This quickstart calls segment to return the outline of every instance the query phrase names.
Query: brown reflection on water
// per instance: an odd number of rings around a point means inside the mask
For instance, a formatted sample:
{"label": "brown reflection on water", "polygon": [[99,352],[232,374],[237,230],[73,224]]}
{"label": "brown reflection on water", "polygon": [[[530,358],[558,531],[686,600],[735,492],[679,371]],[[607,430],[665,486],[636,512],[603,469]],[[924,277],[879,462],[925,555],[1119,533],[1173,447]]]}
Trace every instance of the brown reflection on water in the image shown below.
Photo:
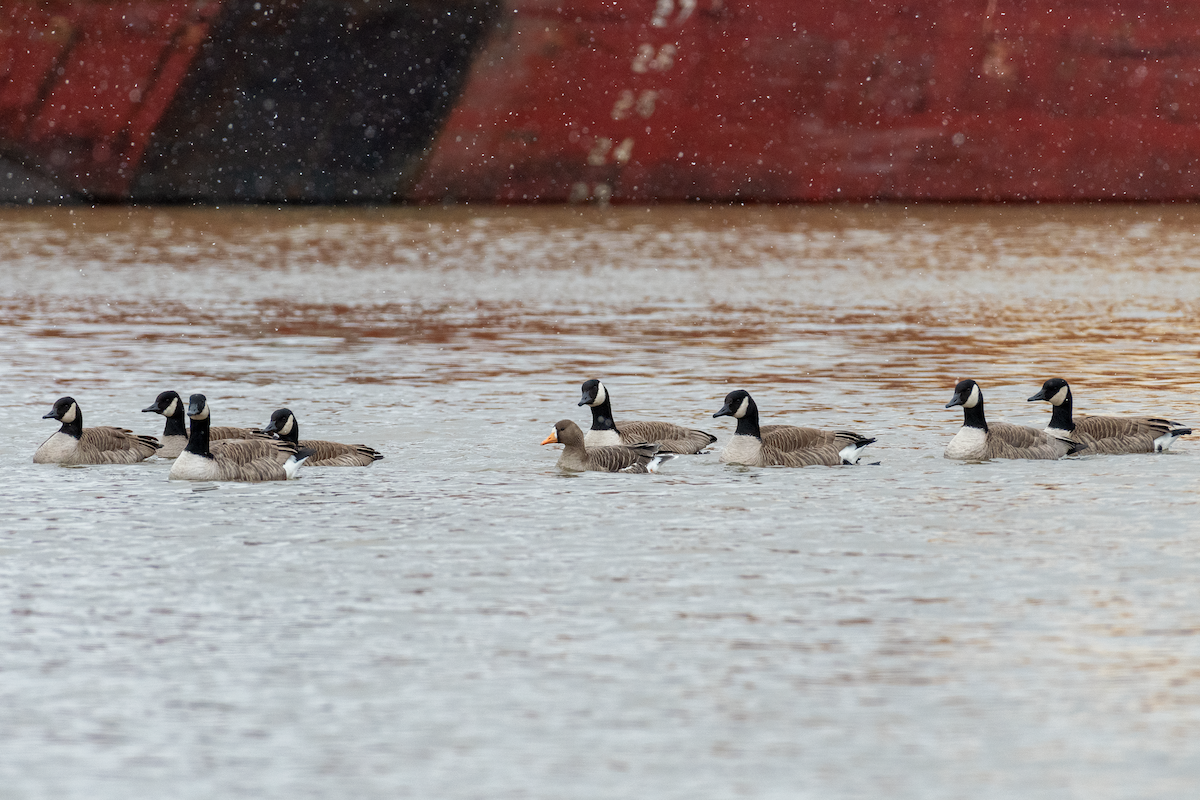
{"label": "brown reflection on water", "polygon": [[[1200,262],[1190,256],[1199,211],[1188,207],[858,207],[785,208],[489,209],[100,209],[0,211],[14,281],[0,298],[1,324],[37,338],[94,338],[119,331],[148,344],[179,339],[262,343],[303,338],[309,347],[352,355],[375,345],[405,345],[428,364],[405,367],[408,378],[431,381],[602,369],[608,374],[654,372],[665,382],[682,383],[699,374],[767,385],[805,380],[850,380],[896,391],[942,388],[959,376],[1035,385],[1051,374],[1086,380],[1093,391],[1111,393],[1123,387],[1193,391],[1200,313]],[[387,371],[347,373],[347,381],[384,381]]]}

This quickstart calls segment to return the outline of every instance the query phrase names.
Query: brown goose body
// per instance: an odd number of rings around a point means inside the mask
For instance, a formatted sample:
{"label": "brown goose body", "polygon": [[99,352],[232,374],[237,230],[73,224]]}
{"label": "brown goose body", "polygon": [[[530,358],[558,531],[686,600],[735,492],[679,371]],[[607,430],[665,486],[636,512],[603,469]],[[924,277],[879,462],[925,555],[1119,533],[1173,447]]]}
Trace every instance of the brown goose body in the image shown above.
{"label": "brown goose body", "polygon": [[582,430],[572,420],[560,420],[546,439],[542,441],[543,445],[557,443],[565,445],[557,463],[558,468],[573,471],[589,471],[618,472],[644,474],[656,472],[660,464],[675,457],[674,453],[661,453],[656,443],[643,442],[632,446],[626,445],[587,447]]}
{"label": "brown goose body", "polygon": [[[188,446],[173,462],[169,475],[171,480],[188,480],[258,482],[284,480],[294,477],[300,466],[308,455],[306,451],[295,452],[292,444],[284,442],[276,442],[271,454],[255,458],[252,449],[236,447],[243,444],[257,444],[248,442],[230,442],[221,448],[210,449],[208,438],[210,414],[206,399],[203,395],[193,395],[190,399],[187,413],[192,423]],[[290,451],[282,464],[278,459],[278,452]],[[248,459],[239,462],[239,456]]]}
{"label": "brown goose body", "polygon": [[[166,418],[163,434],[161,438],[162,448],[156,453],[159,457],[173,459],[183,451],[188,442],[186,407],[179,395],[173,391],[164,391],[158,395],[154,403],[141,411],[161,414]],[[210,427],[209,436],[211,442],[231,440],[265,440],[270,438],[253,428],[222,427]]]}
{"label": "brown goose body", "polygon": [[1052,418],[1045,432],[1055,435],[1066,435],[1087,444],[1088,453],[1123,454],[1159,452],[1168,449],[1175,439],[1192,433],[1192,429],[1164,418],[1140,417],[1074,415],[1071,388],[1062,378],[1053,378],[1046,381],[1040,391],[1028,400],[1033,401],[1044,400],[1052,405]]}
{"label": "brown goose body", "polygon": [[745,390],[736,390],[728,395],[722,408],[714,416],[732,416],[738,421],[735,433],[720,455],[720,462],[759,467],[775,466],[798,467],[822,465],[831,466],[857,463],[861,450],[876,440],[850,431],[828,431],[799,426],[779,425],[760,426],[757,404]]}
{"label": "brown goose body", "polygon": [[987,423],[984,414],[984,404],[981,390],[974,380],[965,380],[956,385],[954,395],[946,407],[961,406],[964,411],[964,423],[944,451],[944,457],[957,460],[980,461],[994,459],[1016,459],[1055,460],[1086,449],[1086,444],[1074,438],[1045,432],[1034,428],[1006,423]]}
{"label": "brown goose body", "polygon": [[656,421],[624,421],[618,424],[613,420],[610,395],[602,382],[592,379],[582,384],[582,396],[578,405],[588,405],[592,412],[592,426],[585,436],[585,442],[588,447],[624,445],[636,445],[648,442],[657,443],[662,453],[691,454],[700,453],[716,441],[716,437],[702,430],[692,429],[672,423]]}
{"label": "brown goose body", "polygon": [[53,418],[63,423],[59,430],[39,446],[33,457],[34,463],[54,463],[68,465],[111,464],[129,464],[139,462],[153,455],[162,447],[155,437],[137,435],[128,429],[106,426],[84,428],[82,424],[82,413],[73,397],[64,397],[55,403],[54,409],[42,418]]}
{"label": "brown goose body", "polygon": [[310,467],[316,466],[339,467],[365,467],[385,457],[374,449],[365,445],[352,445],[320,440],[300,440],[298,433],[298,421],[289,409],[284,408],[273,412],[270,420],[261,433],[278,435],[280,440],[289,442],[301,449],[311,450],[312,454],[305,464]]}

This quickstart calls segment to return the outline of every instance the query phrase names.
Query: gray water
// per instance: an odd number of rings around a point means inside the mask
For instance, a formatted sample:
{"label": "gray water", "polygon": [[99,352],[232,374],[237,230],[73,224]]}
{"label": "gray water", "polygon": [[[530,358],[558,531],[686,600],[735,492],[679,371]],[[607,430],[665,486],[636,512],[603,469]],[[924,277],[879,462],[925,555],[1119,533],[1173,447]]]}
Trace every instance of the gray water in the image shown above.
{"label": "gray water", "polygon": [[[1199,435],[1160,455],[963,464],[941,458],[962,414],[944,407],[958,378],[979,380],[990,418],[1044,427],[1049,407],[1024,400],[1056,374],[1073,382],[1077,412],[1165,415],[1199,427],[1200,210],[1192,207],[822,207],[818,208],[37,209],[0,211],[0,589],[0,798],[972,798],[1178,798],[1200,785]],[[303,469],[298,481],[262,485],[170,483],[167,463],[71,468],[31,464],[32,452],[56,427],[41,417],[62,394],[78,399],[86,421],[160,434],[162,418],[139,412],[163,389],[208,395],[215,425],[262,425],[282,405],[297,413],[302,436],[373,445],[387,457],[368,469]],[[731,420],[711,418],[730,389],[749,389],[767,421],[855,430],[879,439],[856,468],[751,469],[720,465],[714,453],[676,459],[654,476],[558,473],[556,446],[538,446],[558,418],[587,422],[578,386],[592,376],[607,382],[617,419],[662,418],[730,436]]]}

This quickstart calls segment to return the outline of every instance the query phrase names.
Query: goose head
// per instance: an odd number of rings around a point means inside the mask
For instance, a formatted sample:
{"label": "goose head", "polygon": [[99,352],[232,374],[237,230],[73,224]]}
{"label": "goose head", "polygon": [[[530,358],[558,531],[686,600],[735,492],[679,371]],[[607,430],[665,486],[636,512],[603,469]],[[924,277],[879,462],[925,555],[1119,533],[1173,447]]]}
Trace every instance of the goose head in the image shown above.
{"label": "goose head", "polygon": [[54,419],[67,424],[75,423],[81,417],[76,401],[70,396],[61,398],[54,403],[51,411],[41,417],[44,419]]}
{"label": "goose head", "polygon": [[578,404],[580,406],[587,405],[593,407],[601,406],[608,399],[606,389],[600,380],[592,379],[583,383],[581,388],[582,396]]}
{"label": "goose head", "polygon": [[584,443],[584,434],[576,423],[566,418],[557,422],[549,435],[541,443],[542,445],[558,443],[571,447],[582,447]]}
{"label": "goose head", "polygon": [[189,404],[187,410],[187,416],[193,420],[204,420],[209,418],[210,414],[210,410],[205,396],[201,394],[192,394],[189,399]]}
{"label": "goose head", "polygon": [[272,413],[270,420],[262,430],[263,434],[276,434],[282,438],[286,438],[295,429],[297,424],[293,413],[288,408],[281,408]]}
{"label": "goose head", "polygon": [[164,391],[157,396],[155,402],[151,405],[143,409],[142,412],[152,412],[161,414],[166,417],[174,417],[183,402],[177,392],[173,391]]}
{"label": "goose head", "polygon": [[731,416],[739,420],[745,417],[753,405],[753,401],[749,393],[744,390],[735,390],[727,395],[725,399],[724,404],[719,411],[713,414],[713,417],[726,416]]}
{"label": "goose head", "polygon": [[1058,378],[1051,378],[1044,382],[1041,390],[1037,393],[1029,398],[1028,401],[1045,401],[1050,403],[1054,406],[1060,406],[1070,398],[1070,389],[1068,384],[1064,379]]}
{"label": "goose head", "polygon": [[982,400],[982,396],[981,391],[977,383],[973,380],[968,379],[959,382],[956,386],[952,397],[945,407],[950,408],[956,406],[961,406],[965,409],[975,408]]}

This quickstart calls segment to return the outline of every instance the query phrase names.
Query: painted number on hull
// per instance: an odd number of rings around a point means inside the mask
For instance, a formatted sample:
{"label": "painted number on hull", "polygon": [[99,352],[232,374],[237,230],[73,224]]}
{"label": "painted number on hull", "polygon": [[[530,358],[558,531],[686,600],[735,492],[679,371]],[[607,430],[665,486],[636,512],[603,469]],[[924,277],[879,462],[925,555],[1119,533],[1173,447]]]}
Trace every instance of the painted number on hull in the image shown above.
{"label": "painted number on hull", "polygon": [[655,90],[644,90],[640,95],[636,95],[632,90],[627,89],[622,91],[614,105],[611,114],[612,119],[619,120],[628,117],[631,111],[635,111],[642,119],[648,119],[653,115],[658,94]]}
{"label": "painted number on hull", "polygon": [[651,43],[641,43],[631,65],[631,69],[634,73],[643,74],[651,70],[663,72],[670,70],[673,65],[677,49],[675,45],[670,43],[665,44],[656,50]]}
{"label": "painted number on hull", "polygon": [[690,17],[696,8],[698,0],[658,0],[651,21],[653,27],[665,27],[670,23],[680,24]]}
{"label": "painted number on hull", "polygon": [[614,149],[612,139],[605,137],[598,137],[588,155],[587,162],[589,166],[602,166],[607,163],[610,155],[613,162],[620,164],[626,163],[631,158],[634,142],[632,138],[626,138]]}

